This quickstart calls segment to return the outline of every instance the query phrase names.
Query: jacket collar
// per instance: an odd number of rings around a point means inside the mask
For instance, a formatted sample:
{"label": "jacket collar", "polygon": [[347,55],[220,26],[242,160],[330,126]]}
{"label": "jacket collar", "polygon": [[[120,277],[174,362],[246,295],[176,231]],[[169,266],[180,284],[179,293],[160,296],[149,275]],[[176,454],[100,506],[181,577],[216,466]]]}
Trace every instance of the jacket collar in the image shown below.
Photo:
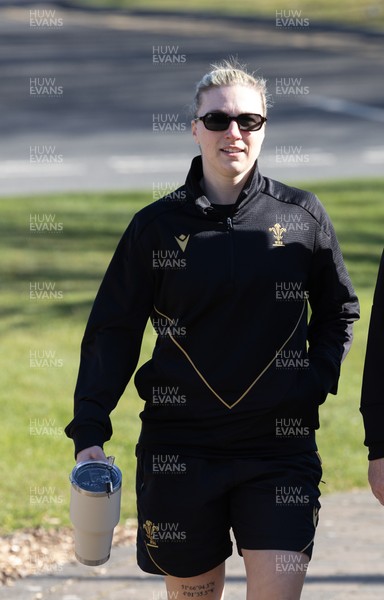
{"label": "jacket collar", "polygon": [[[195,208],[209,216],[213,216],[217,212],[205,195],[201,187],[200,182],[203,177],[202,159],[200,155],[193,158],[185,183],[187,195],[187,202],[191,203]],[[240,210],[262,187],[263,178],[259,172],[257,161],[256,161],[235,203],[234,212]]]}

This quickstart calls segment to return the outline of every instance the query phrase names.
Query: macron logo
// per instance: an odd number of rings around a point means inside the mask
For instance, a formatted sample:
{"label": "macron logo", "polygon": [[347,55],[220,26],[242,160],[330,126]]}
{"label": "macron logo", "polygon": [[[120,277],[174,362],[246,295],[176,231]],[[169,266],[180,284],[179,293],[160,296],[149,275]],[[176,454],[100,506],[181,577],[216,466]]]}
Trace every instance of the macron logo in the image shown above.
{"label": "macron logo", "polygon": [[185,252],[190,236],[190,235],[181,234],[179,237],[175,236],[175,240],[176,240],[180,248],[183,252]]}

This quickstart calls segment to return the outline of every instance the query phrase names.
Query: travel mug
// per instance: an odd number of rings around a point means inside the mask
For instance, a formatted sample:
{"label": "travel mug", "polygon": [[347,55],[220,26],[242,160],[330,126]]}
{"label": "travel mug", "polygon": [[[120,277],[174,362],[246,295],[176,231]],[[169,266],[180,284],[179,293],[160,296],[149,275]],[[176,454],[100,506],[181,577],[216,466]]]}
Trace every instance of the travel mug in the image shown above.
{"label": "travel mug", "polygon": [[109,560],[114,529],[119,522],[120,514],[122,473],[113,463],[115,457],[108,457],[108,463],[101,461],[87,461],[78,463],[73,469],[70,475],[71,486],[70,513],[71,520],[74,526],[75,542],[75,555],[78,561],[86,565],[93,566],[101,565]]}

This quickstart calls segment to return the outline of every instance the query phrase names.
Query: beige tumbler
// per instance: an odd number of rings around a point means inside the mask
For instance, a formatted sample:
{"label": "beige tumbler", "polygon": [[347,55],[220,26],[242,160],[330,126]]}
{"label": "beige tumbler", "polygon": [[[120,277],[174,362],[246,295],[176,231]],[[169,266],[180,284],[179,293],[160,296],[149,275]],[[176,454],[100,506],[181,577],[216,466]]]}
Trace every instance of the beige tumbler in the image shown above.
{"label": "beige tumbler", "polygon": [[78,561],[86,565],[93,566],[101,565],[109,560],[114,529],[119,522],[120,514],[121,489],[122,477],[121,471],[113,463],[113,457],[108,457],[108,463],[100,461],[89,461],[78,463],[74,468],[70,476],[71,486],[70,513],[71,520],[74,526],[75,542],[75,554]]}

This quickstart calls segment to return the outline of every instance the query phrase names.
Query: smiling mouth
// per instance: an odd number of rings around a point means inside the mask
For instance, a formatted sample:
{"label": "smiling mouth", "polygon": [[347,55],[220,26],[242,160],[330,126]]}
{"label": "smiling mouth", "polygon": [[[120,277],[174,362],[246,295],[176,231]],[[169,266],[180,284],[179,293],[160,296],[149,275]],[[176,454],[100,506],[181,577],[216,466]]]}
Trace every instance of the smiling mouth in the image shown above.
{"label": "smiling mouth", "polygon": [[243,149],[237,148],[222,148],[221,151],[228,154],[243,153],[244,151]]}

